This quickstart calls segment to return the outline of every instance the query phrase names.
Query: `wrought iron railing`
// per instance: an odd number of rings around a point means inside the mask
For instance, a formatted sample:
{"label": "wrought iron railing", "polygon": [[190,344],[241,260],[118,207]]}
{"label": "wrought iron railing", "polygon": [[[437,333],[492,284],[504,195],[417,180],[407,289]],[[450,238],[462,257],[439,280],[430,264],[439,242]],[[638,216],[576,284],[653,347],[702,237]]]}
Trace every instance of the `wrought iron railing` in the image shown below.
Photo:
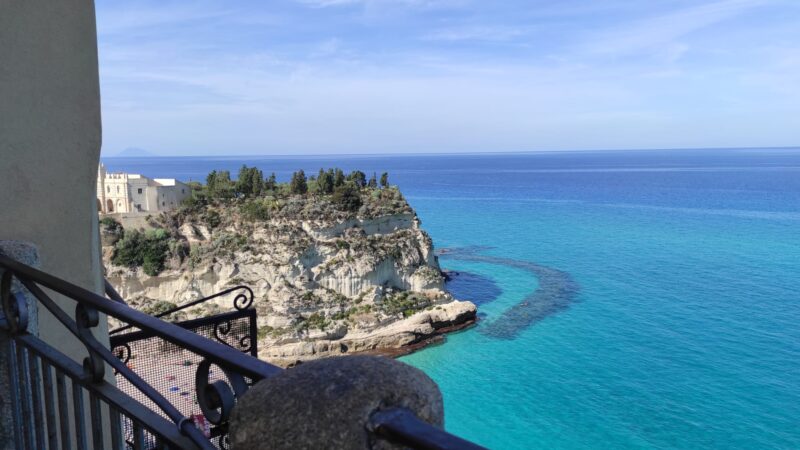
{"label": "wrought iron railing", "polygon": [[[240,311],[247,311],[254,305],[254,294],[251,288],[243,285],[233,287],[229,288],[212,295],[193,300],[184,304],[176,306],[160,313],[153,315],[153,317],[160,318],[168,318],[175,314],[201,304],[206,303],[221,297],[236,293],[232,303],[235,310]],[[125,303],[119,295],[106,279],[107,286],[106,291],[107,295],[111,298]],[[134,326],[129,324],[110,331],[110,335],[118,334],[131,329]]]}
{"label": "wrought iron railing", "polygon": [[[225,446],[228,419],[237,400],[253,383],[280,373],[282,369],[255,358],[255,338],[250,347],[242,348],[198,330],[205,328],[223,336],[234,332],[234,321],[213,324],[191,321],[174,324],[132,309],[118,300],[113,301],[0,254],[0,298],[5,316],[0,325],[10,336],[10,365],[17,446],[26,449],[53,448],[146,448],[211,449]],[[209,427],[201,429],[191,415],[170,400],[163,387],[142,377],[129,357],[119,357],[119,345],[134,343],[136,338],[156,338],[164,344],[163,350],[190,355],[196,382],[186,390],[207,422]],[[411,411],[394,407],[374,414],[368,429],[376,437],[417,449],[481,448],[418,419]],[[12,293],[11,285],[17,279],[42,306],[85,346],[88,355],[81,366],[49,343],[27,332],[28,308],[25,297]],[[116,354],[91,333],[100,323],[101,312],[129,325],[113,331],[111,338]],[[74,319],[54,301],[45,289],[59,294],[76,302]],[[248,320],[256,313],[248,305],[225,316],[231,320],[244,318]],[[112,367],[119,381],[116,385],[109,382],[106,365]]]}
{"label": "wrought iron railing", "polygon": [[107,297],[112,300],[123,304],[127,305],[127,303],[120,295],[109,281],[108,279],[104,278],[104,291]]}
{"label": "wrought iron railing", "polygon": [[[95,443],[94,448],[107,448],[105,439],[109,439],[113,448],[123,448],[120,414],[133,424],[131,435],[133,448],[148,448],[154,444],[160,447],[212,449],[216,447],[206,435],[159,390],[121,360],[92,334],[92,329],[99,325],[99,313],[104,313],[192,354],[200,361],[197,366],[197,384],[192,390],[205,417],[223,432],[235,401],[249,388],[246,380],[256,381],[280,373],[281,369],[244,353],[232,347],[210,339],[176,325],[145,314],[1,255],[0,266],[5,269],[0,286],[7,330],[11,334],[17,363],[17,393],[22,401],[16,426],[26,448],[45,448],[43,437],[47,436],[48,441],[61,439],[62,445],[74,439],[64,433],[70,428],[49,419],[57,414],[65,417],[71,405],[76,408],[72,422],[78,436],[91,436]],[[11,294],[12,279],[17,279],[61,324],[85,346],[88,353],[81,369],[70,359],[45,342],[27,332],[27,305],[24,297]],[[82,391],[74,396],[89,400],[90,408],[88,416],[83,409],[84,402],[61,401],[63,395],[59,391],[57,403],[52,394],[52,385],[45,380],[52,376],[51,367],[55,369],[55,377],[70,378],[73,390]],[[106,380],[106,365],[110,366],[155,407],[149,408]],[[75,319],[61,309],[43,287],[76,301]],[[208,374],[213,367],[225,374],[224,378],[209,382]],[[38,420],[37,412],[45,412],[45,421]],[[110,430],[110,436],[104,437],[103,429]],[[43,370],[39,383],[39,364]],[[148,435],[156,442],[148,442]]]}
{"label": "wrought iron railing", "polygon": [[[110,347],[115,355],[130,368],[136,371],[142,378],[161,392],[185,417],[189,417],[218,448],[226,448],[227,430],[224,425],[210,423],[199,405],[194,388],[202,361],[198,356],[165,341],[149,330],[137,330],[129,324],[110,331]],[[172,317],[177,313],[234,294],[232,311],[172,323],[178,326],[257,358],[257,320],[252,289],[246,286],[237,286],[206,297],[201,298],[159,313],[155,317]],[[116,373],[118,387],[143,404],[156,409],[151,400],[144,396],[120,373]],[[211,383],[218,381],[229,382],[222,371],[209,368],[204,377]],[[123,419],[123,430],[127,442],[131,440],[133,427],[130,420]],[[156,439],[145,432],[145,438],[152,442]],[[244,378],[248,385],[252,383],[252,379]]]}

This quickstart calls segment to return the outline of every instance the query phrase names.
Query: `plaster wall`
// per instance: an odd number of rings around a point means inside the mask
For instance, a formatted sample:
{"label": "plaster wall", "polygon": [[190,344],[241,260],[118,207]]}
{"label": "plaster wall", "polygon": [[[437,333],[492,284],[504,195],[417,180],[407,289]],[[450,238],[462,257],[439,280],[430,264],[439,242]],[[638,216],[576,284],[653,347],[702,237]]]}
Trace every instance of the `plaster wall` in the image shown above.
{"label": "plaster wall", "polygon": [[[38,246],[42,270],[98,293],[103,292],[98,233],[96,182],[101,141],[101,128],[94,3],[90,0],[1,0],[0,5],[0,239],[28,241]],[[39,307],[40,338],[80,362],[88,352],[45,308]],[[73,316],[76,303],[56,295],[53,300],[65,311]],[[105,320],[96,332],[102,341],[108,341]]]}

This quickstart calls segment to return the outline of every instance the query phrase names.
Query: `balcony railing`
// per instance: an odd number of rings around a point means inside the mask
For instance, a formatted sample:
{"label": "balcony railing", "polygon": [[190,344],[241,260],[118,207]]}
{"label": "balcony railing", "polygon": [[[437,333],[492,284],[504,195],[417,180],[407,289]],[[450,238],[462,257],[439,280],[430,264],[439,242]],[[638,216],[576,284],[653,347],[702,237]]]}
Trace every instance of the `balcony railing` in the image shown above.
{"label": "balcony railing", "polygon": [[[115,355],[130,368],[137,372],[144,380],[161,392],[184,416],[192,419],[196,426],[219,448],[226,448],[227,430],[224,424],[214,424],[207,421],[191,386],[196,382],[196,371],[202,363],[198,356],[164,340],[148,330],[137,330],[129,324],[110,331],[110,347]],[[232,311],[204,316],[196,319],[173,322],[175,325],[255,357],[257,356],[257,326],[253,292],[248,286],[237,286],[203,298],[195,300],[160,313],[153,317],[173,318],[184,311],[233,295]],[[117,387],[148,407],[155,409],[153,402],[144,396],[120,373],[116,373]],[[227,382],[222,370],[215,371],[209,367],[207,377],[210,383],[218,381]],[[123,430],[126,441],[131,442],[133,426],[130,420],[123,419]],[[145,433],[146,440],[153,442],[155,438]],[[249,387],[253,380],[244,378]]]}
{"label": "balcony railing", "polygon": [[[255,358],[255,339],[226,340],[219,337],[237,334],[235,320],[243,320],[247,329],[239,328],[240,336],[252,336],[255,315],[251,303],[228,314],[222,322],[190,321],[174,324],[132,309],[119,297],[113,301],[0,254],[0,298],[5,316],[0,326],[9,336],[9,360],[14,410],[14,433],[18,448],[32,449],[49,448],[151,448],[210,449],[227,446],[228,422],[238,399],[256,382],[281,374],[283,369]],[[390,407],[373,413],[365,428],[373,437],[417,449],[481,448],[418,419],[409,409]],[[12,293],[12,283],[16,280],[84,346],[88,355],[80,365],[48,343],[28,331],[28,303],[24,295]],[[181,361],[195,373],[191,386],[167,386],[139,373],[131,352],[125,353],[125,346],[139,341],[155,342],[174,359],[161,359],[162,364]],[[100,312],[128,325],[111,333],[111,349],[91,333],[100,323]],[[171,387],[179,387],[181,396],[190,396],[206,423],[200,423],[169,395]],[[58,305],[44,289],[60,294],[75,302],[75,320]],[[117,382],[112,384],[106,366],[113,368]]]}

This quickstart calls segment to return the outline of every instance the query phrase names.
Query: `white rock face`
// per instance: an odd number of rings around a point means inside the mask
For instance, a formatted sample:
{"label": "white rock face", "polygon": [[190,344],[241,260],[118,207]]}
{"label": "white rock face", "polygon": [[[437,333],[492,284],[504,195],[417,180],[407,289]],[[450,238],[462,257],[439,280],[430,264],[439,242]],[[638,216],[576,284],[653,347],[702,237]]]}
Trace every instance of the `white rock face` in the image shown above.
{"label": "white rock face", "polygon": [[[314,358],[385,349],[392,349],[419,342],[437,334],[440,328],[474,322],[476,308],[472,303],[455,301],[444,289],[444,280],[432,250],[432,243],[413,213],[402,213],[369,219],[360,218],[328,223],[278,218],[265,222],[248,223],[232,216],[216,229],[197,223],[180,223],[171,230],[174,241],[186,243],[192,249],[188,257],[171,259],[167,268],[156,276],[147,276],[142,270],[116,266],[111,263],[112,249],[104,251],[108,279],[131,304],[144,310],[159,301],[181,304],[239,285],[248,285],[254,292],[259,318],[259,353],[262,358],[283,365]],[[222,311],[231,310],[231,297],[214,300]],[[207,306],[190,311],[190,317],[211,313],[212,308]]]}
{"label": "white rock face", "polygon": [[355,352],[380,352],[392,349],[397,349],[414,344],[437,334],[437,329],[448,326],[461,324],[474,320],[475,306],[471,302],[453,301],[430,310],[419,312],[407,318],[389,323],[384,326],[371,329],[357,330],[342,335],[320,336],[316,339],[295,341],[269,346],[260,350],[259,354],[261,358],[280,365],[289,365],[301,361],[325,357],[338,356]]}

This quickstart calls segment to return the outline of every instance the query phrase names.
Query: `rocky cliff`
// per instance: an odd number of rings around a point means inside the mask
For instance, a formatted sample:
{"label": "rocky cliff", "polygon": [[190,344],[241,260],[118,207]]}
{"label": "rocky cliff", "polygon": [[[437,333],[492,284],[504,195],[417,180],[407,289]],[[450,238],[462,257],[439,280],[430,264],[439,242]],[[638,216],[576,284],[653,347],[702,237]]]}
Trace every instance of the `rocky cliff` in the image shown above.
{"label": "rocky cliff", "polygon": [[[259,357],[282,366],[309,359],[358,352],[396,353],[416,347],[445,331],[468,325],[475,320],[476,307],[470,302],[457,301],[444,290],[444,280],[429,236],[421,229],[419,219],[396,188],[363,190],[358,211],[343,211],[326,196],[304,196],[268,197],[255,200],[235,199],[192,206],[150,219],[148,229],[139,235],[162,240],[165,254],[163,264],[147,271],[147,257],[144,267],[120,263],[127,244],[133,238],[123,219],[121,227],[106,219],[101,227],[107,278],[131,305],[151,313],[242,284],[253,288],[259,323]],[[222,303],[209,304],[190,310],[188,318],[231,307]]]}

